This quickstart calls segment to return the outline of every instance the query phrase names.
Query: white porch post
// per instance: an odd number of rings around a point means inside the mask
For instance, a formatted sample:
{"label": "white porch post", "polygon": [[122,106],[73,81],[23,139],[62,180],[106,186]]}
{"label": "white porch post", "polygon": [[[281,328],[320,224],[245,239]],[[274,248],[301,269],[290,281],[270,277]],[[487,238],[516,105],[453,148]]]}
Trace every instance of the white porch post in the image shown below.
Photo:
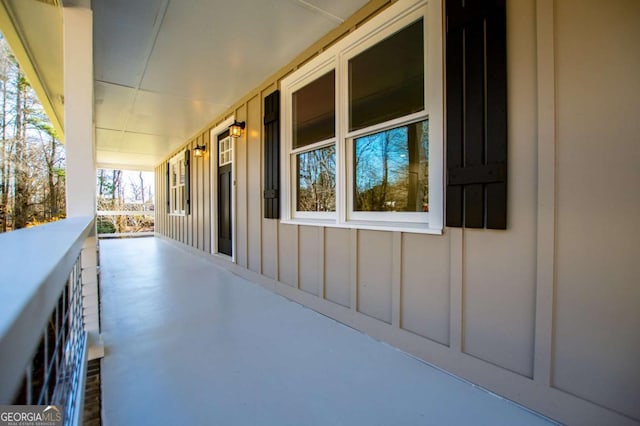
{"label": "white porch post", "polygon": [[[96,178],[93,105],[93,15],[91,9],[79,7],[65,7],[63,14],[64,49],[65,125],[65,141],[67,176],[66,204],[68,217],[94,216],[96,211]],[[89,333],[89,359],[103,357],[103,346],[101,342],[99,326],[98,276],[97,259],[97,239],[95,230],[86,241],[82,251],[82,275],[85,330]]]}

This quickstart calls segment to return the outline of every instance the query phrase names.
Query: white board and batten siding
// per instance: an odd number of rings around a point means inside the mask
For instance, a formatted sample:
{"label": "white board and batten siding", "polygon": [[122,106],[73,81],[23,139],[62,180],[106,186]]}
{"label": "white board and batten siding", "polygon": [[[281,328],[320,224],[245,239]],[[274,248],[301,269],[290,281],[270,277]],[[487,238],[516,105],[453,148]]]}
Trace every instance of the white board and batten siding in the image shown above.
{"label": "white board and batten siding", "polygon": [[640,2],[633,0],[528,0],[507,2],[509,214],[507,231],[445,228],[442,235],[284,224],[262,216],[263,149],[263,102],[283,77],[387,3],[375,0],[234,106],[180,149],[206,144],[208,149],[205,159],[192,158],[191,216],[169,216],[166,204],[166,163],[156,167],[156,233],[209,254],[212,249],[211,232],[210,149],[209,130],[230,116],[247,123],[244,135],[237,139],[234,166],[236,170],[235,263],[213,256],[221,263],[297,301],[565,424],[640,424],[640,198],[637,193],[640,182],[640,48]]}

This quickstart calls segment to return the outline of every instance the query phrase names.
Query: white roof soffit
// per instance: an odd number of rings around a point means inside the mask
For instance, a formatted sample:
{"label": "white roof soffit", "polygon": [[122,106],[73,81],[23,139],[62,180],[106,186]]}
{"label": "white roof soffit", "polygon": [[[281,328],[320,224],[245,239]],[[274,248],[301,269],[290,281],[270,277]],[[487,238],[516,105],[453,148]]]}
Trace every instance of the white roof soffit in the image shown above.
{"label": "white roof soffit", "polygon": [[57,0],[0,0],[0,28],[22,69],[43,106],[59,137],[63,140],[64,136],[64,100],[63,69],[62,8]]}
{"label": "white roof soffit", "polygon": [[366,0],[93,0],[94,25],[95,103],[97,163],[101,165],[152,168],[235,102],[366,4]]}

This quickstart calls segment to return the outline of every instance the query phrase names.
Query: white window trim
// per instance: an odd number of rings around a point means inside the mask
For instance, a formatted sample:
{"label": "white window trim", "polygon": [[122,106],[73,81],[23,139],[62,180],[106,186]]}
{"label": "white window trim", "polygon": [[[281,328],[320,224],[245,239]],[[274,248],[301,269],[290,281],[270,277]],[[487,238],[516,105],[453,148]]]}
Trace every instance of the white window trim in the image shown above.
{"label": "white window trim", "polygon": [[[182,150],[177,154],[172,157],[169,161],[169,171],[170,177],[169,188],[170,194],[169,198],[170,203],[169,216],[186,216],[186,199],[184,199],[182,204],[183,210],[178,210],[175,205],[172,195],[174,187],[177,189],[177,196],[180,192],[179,189],[186,186],[186,182],[187,176],[185,176],[185,183],[180,184],[179,181],[180,177],[178,173],[177,181],[177,185],[173,185],[172,180],[172,169],[176,164],[179,168],[180,161],[184,161],[185,155],[186,150]],[[187,172],[185,169],[185,173]]]}
{"label": "white window trim", "polygon": [[[281,154],[283,177],[283,187],[281,203],[282,218],[281,222],[286,223],[334,227],[385,230],[434,234],[442,234],[444,210],[444,159],[443,136],[444,132],[443,53],[443,9],[442,0],[399,0],[393,5],[301,67],[282,81],[282,120],[281,135],[283,143]],[[420,112],[348,133],[348,98],[346,94],[348,81],[348,60],[392,34],[420,18],[424,18],[425,40],[425,110]],[[352,212],[353,182],[353,167],[348,167],[352,157],[352,145],[355,137],[429,118],[429,212]],[[295,212],[296,195],[295,174],[295,154],[328,144],[326,140],[297,150],[292,150],[292,93],[333,69],[336,73],[336,136],[332,139],[336,145],[336,212]]]}

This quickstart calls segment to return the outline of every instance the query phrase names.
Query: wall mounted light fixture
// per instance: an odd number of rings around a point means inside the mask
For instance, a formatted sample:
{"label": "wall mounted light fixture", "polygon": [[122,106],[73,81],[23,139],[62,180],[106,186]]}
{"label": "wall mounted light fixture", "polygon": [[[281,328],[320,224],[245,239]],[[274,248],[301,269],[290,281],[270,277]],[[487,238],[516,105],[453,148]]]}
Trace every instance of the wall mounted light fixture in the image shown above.
{"label": "wall mounted light fixture", "polygon": [[194,156],[197,157],[203,157],[206,150],[206,146],[204,145],[196,145],[196,147],[194,149]]}
{"label": "wall mounted light fixture", "polygon": [[229,128],[229,132],[231,137],[237,138],[241,136],[242,134],[242,130],[245,129],[245,123],[243,120],[242,122],[234,121],[234,122]]}

